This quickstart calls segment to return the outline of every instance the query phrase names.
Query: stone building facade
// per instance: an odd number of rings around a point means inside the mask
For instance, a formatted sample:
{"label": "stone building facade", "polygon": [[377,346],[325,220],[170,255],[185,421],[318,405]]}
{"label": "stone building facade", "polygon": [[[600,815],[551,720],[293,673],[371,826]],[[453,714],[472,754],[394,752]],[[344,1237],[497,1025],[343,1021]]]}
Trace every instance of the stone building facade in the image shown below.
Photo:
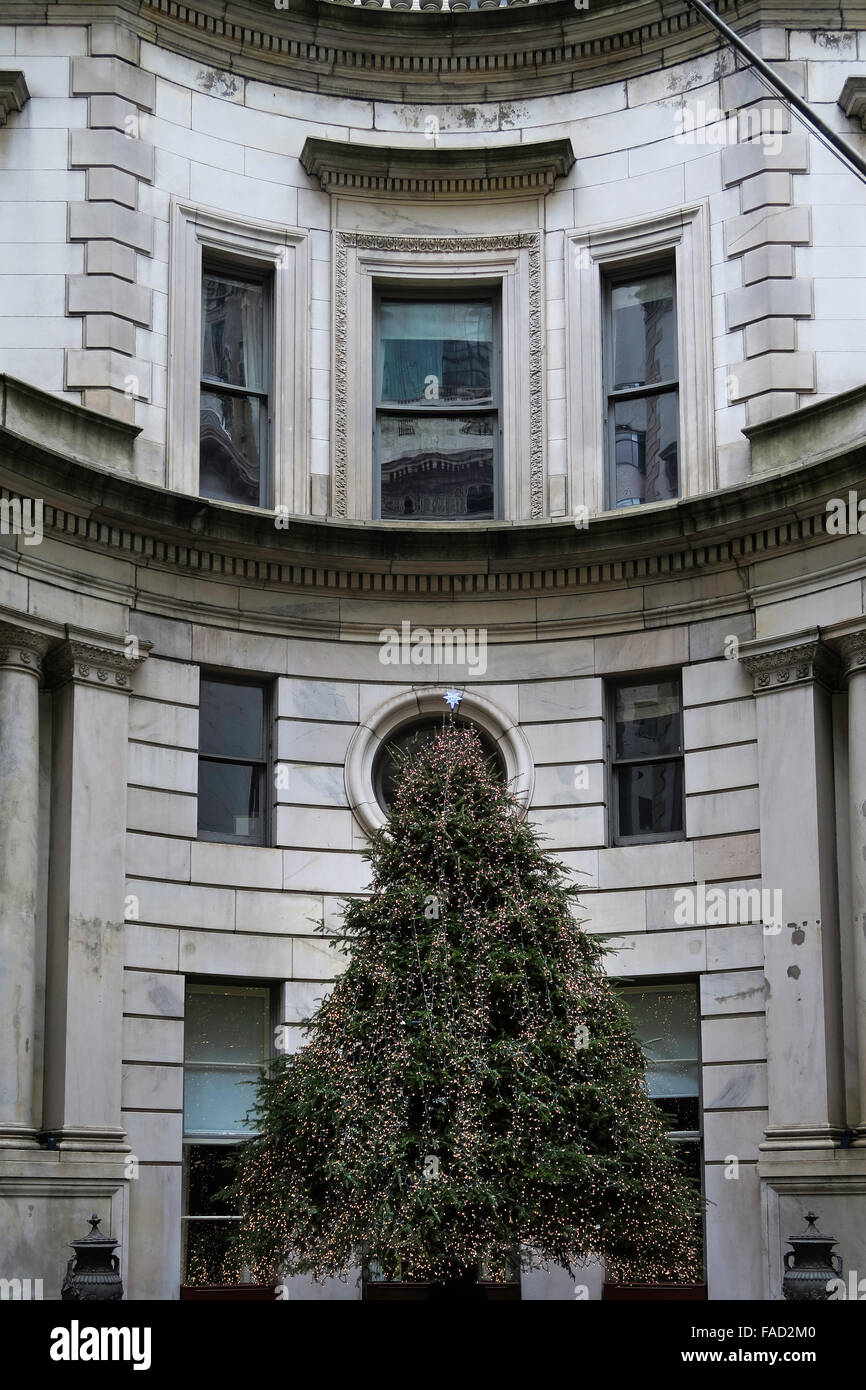
{"label": "stone building facade", "polygon": [[[866,1273],[866,554],[857,505],[866,481],[866,192],[861,181],[679,0],[408,8],[252,0],[60,0],[50,7],[0,0],[0,933],[0,1188],[2,1277],[43,1278],[46,1297],[58,1297],[67,1248],[94,1209],[119,1240],[129,1297],[174,1300],[207,1245],[196,1186],[215,1149],[238,1135],[237,1086],[273,1046],[291,1047],[340,962],[317,929],[339,933],[341,896],[365,891],[364,846],[384,817],[376,781],[387,739],[440,710],[447,685],[463,692],[462,714],[488,735],[530,816],[583,887],[583,915],[650,1034],[662,1000],[673,1022],[647,1073],[704,1176],[708,1298],[778,1299],[786,1239],[813,1206],[850,1268]],[[811,0],[720,0],[717,8],[850,143],[866,153],[866,7]],[[574,1298],[563,1271],[524,1273],[523,1298]],[[291,1297],[360,1298],[353,1284],[294,1285]],[[601,1297],[600,1270],[579,1276]]]}

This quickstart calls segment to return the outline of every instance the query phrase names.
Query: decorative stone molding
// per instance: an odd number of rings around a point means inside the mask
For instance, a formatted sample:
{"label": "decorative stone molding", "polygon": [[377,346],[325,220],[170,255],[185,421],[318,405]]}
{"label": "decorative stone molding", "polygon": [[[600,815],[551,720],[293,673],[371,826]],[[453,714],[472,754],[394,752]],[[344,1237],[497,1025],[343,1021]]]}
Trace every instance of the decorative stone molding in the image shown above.
{"label": "decorative stone molding", "polygon": [[23,72],[12,70],[0,70],[0,127],[5,125],[10,114],[21,111],[29,99],[30,95]]}
{"label": "decorative stone molding", "polygon": [[753,678],[755,695],[764,694],[801,684],[816,682],[833,689],[836,682],[838,664],[835,655],[824,642],[819,628],[780,640],[785,644],[780,646],[779,639],[765,639],[741,645],[739,658]]}
{"label": "decorative stone molding", "polygon": [[52,687],[57,688],[71,681],[92,685],[124,694],[130,693],[132,676],[148,655],[151,644],[132,639],[126,644],[87,640],[88,634],[70,635],[66,641],[51,652],[46,662],[46,674]]}
{"label": "decorative stone molding", "polygon": [[[514,311],[502,317],[521,338],[520,351],[502,354],[504,365],[511,361],[514,380],[503,379],[503,489],[506,518],[542,518],[544,505],[543,289],[541,233],[533,232],[510,233],[499,236],[397,236],[341,231],[335,233],[333,514],[337,517],[371,516],[372,460],[358,449],[358,440],[371,439],[369,393],[354,380],[352,362],[369,361],[369,350],[361,345],[372,342],[371,279],[428,276],[469,284],[472,276],[516,280]],[[371,475],[352,486],[349,476],[350,455]],[[521,500],[519,472],[526,481],[527,497]],[[357,292],[357,279],[365,280],[366,299]]]}
{"label": "decorative stone molding", "polygon": [[847,79],[838,100],[838,104],[848,116],[855,120],[859,120],[862,128],[866,131],[866,75],[855,75]]}
{"label": "decorative stone molding", "polygon": [[[357,729],[349,745],[344,772],[344,781],[349,804],[365,834],[371,837],[384,827],[386,818],[376,798],[373,783],[373,767],[381,745],[400,728],[420,718],[443,712],[445,687],[431,686],[411,690],[393,697],[377,707]],[[460,716],[478,725],[495,741],[505,763],[508,785],[516,797],[524,815],[531,801],[534,784],[534,764],[529,745],[521,728],[491,701],[473,692],[465,692],[460,705]]]}
{"label": "decorative stone molding", "polygon": [[550,192],[557,179],[569,173],[576,160],[570,138],[527,144],[466,148],[416,148],[375,146],[307,137],[300,158],[304,170],[318,180],[325,193],[353,193],[452,198],[456,196],[498,193],[525,195]]}
{"label": "decorative stone molding", "polygon": [[41,631],[5,621],[0,621],[0,667],[19,669],[30,673],[39,679],[42,673],[42,663],[54,640],[51,636]]}

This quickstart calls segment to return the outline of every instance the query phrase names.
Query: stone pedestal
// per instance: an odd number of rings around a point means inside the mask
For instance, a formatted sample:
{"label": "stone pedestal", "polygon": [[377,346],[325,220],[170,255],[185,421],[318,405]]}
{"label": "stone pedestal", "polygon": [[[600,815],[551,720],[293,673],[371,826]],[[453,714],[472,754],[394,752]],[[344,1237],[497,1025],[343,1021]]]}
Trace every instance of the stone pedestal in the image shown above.
{"label": "stone pedestal", "polygon": [[35,1011],[36,918],[38,862],[39,685],[42,659],[50,640],[40,632],[0,622],[0,1015],[4,1040],[0,1052],[0,1147],[34,1147],[33,1082]]}
{"label": "stone pedestal", "polygon": [[129,657],[122,645],[72,635],[46,662],[47,675],[55,690],[54,815],[52,824],[48,938],[44,1128],[55,1132],[62,1148],[93,1150],[125,1148],[121,1120],[121,1087],[124,891],[124,854],[128,713],[131,678],[141,659]]}
{"label": "stone pedestal", "polygon": [[831,690],[836,678],[836,659],[814,630],[785,638],[742,644],[739,655],[752,675],[757,699],[762,888],[781,891],[784,919],[781,933],[764,932],[764,965],[767,993],[769,1119],[762,1150],[821,1149],[837,1146],[845,1130],[842,1069],[841,998],[836,872]]}

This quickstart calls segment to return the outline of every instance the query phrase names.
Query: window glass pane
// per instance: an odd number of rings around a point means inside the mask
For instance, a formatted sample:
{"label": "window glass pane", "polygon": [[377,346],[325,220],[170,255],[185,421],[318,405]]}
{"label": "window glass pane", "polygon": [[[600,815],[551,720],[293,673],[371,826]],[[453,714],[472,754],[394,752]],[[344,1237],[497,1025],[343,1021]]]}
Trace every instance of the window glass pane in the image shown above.
{"label": "window glass pane", "polygon": [[186,994],[184,1029],[184,1060],[214,1064],[260,1064],[265,1056],[268,997],[262,990],[201,990],[190,988]]}
{"label": "window glass pane", "polygon": [[676,330],[673,277],[667,273],[612,287],[613,365],[614,378],[611,389],[617,391],[676,379]]}
{"label": "window glass pane", "polygon": [[618,784],[619,836],[680,833],[683,828],[683,766],[682,759],[670,762],[637,764],[618,768],[616,774]]}
{"label": "window glass pane", "polygon": [[616,759],[651,757],[682,752],[682,725],[680,683],[674,679],[649,683],[618,685],[615,690],[614,709],[616,732]]}
{"label": "window glass pane", "polygon": [[677,391],[669,391],[657,396],[617,402],[614,406],[616,485],[616,506],[620,507],[672,499],[679,494],[678,469],[679,406]]}
{"label": "window glass pane", "polygon": [[226,1187],[231,1179],[231,1169],[228,1165],[235,1146],[194,1144],[185,1146],[187,1170],[187,1214],[195,1216],[214,1216],[235,1214],[233,1205],[224,1199],[215,1202],[213,1195]]}
{"label": "window glass pane", "polygon": [[252,842],[261,842],[264,833],[263,796],[264,769],[260,766],[241,763],[222,763],[200,758],[198,785],[198,832],[248,839]]}
{"label": "window glass pane", "polygon": [[[405,755],[412,756],[442,728],[442,719],[434,718],[416,722],[393,735],[381,749],[374,765],[373,782],[379,804],[387,812],[392,806],[397,782]],[[479,737],[491,771],[498,780],[505,781],[505,769],[503,760],[493,741],[485,732],[469,721],[457,717],[454,722],[461,726],[474,728]]]}
{"label": "window glass pane", "polygon": [[401,301],[382,301],[380,308],[380,353],[379,374],[380,400],[396,404],[484,403],[492,400],[493,308],[491,301],[415,302]]}
{"label": "window glass pane", "polygon": [[264,288],[262,284],[249,283],[206,271],[203,276],[202,297],[202,377],[260,391],[266,391],[264,355]]}
{"label": "window glass pane", "polygon": [[265,436],[266,411],[257,397],[235,396],[202,387],[200,397],[200,453],[199,492],[201,496],[258,507],[261,499],[261,466],[265,451]]}
{"label": "window glass pane", "polygon": [[464,519],[491,519],[494,515],[494,450],[496,417],[492,415],[457,416],[380,416],[379,427],[381,470],[381,512],[383,519],[404,519],[409,517],[421,521]]}
{"label": "window glass pane", "polygon": [[264,725],[265,693],[263,687],[257,685],[220,681],[202,677],[200,683],[199,750],[202,754],[255,759],[264,757]]}
{"label": "window glass pane", "polygon": [[670,1127],[682,1130],[699,1130],[699,1075],[697,995],[695,988],[690,985],[656,989],[622,991],[635,1033],[647,1059],[646,1085],[648,1093],[670,1119]]}
{"label": "window glass pane", "polygon": [[255,1132],[254,1125],[246,1123],[245,1117],[255,1101],[255,1084],[259,1076],[259,1067],[245,1068],[222,1068],[218,1067],[203,1069],[187,1067],[184,1078],[184,1130],[188,1134],[229,1135]]}

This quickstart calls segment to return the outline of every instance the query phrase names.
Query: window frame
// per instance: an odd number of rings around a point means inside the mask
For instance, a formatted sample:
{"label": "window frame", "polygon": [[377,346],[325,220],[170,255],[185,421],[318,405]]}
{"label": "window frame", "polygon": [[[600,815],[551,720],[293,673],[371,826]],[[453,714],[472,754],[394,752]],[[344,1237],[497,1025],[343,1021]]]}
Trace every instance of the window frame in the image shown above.
{"label": "window frame", "polygon": [[677,354],[679,373],[679,498],[643,504],[641,510],[675,506],[687,498],[708,493],[719,486],[715,434],[711,257],[708,201],[693,205],[662,212],[644,221],[603,225],[587,230],[574,229],[565,232],[566,314],[566,448],[569,461],[569,496],[563,507],[567,514],[578,515],[577,508],[586,507],[589,517],[615,514],[607,505],[609,463],[607,438],[604,359],[605,329],[604,278],[645,272],[666,258],[673,261],[677,296]]}
{"label": "window frame", "polygon": [[[658,671],[642,671],[605,677],[605,700],[606,754],[609,819],[608,843],[611,848],[639,844],[670,843],[687,839],[686,814],[684,725],[682,674],[680,668],[666,668]],[[665,680],[674,680],[678,686],[680,702],[682,748],[679,754],[664,754],[642,758],[616,759],[616,725],[615,702],[617,688],[624,685],[653,684]],[[619,824],[618,767],[655,762],[669,762],[680,761],[683,769],[682,794],[682,830],[673,832],[647,832],[635,835],[622,835]]]}
{"label": "window frame", "polygon": [[[274,273],[266,268],[247,267],[246,261],[203,250],[201,269],[201,298],[203,303],[203,282],[208,275],[230,277],[244,283],[261,286],[263,290],[263,313],[262,374],[266,389],[262,391],[205,378],[199,352],[199,404],[203,392],[206,388],[242,399],[257,398],[264,407],[264,418],[260,423],[260,470],[258,507],[269,509],[274,477],[276,456],[273,423],[273,415],[275,383],[273,370],[274,350]],[[219,501],[231,506],[248,505],[224,498],[210,498],[199,492],[205,501]]]}
{"label": "window frame", "polygon": [[[199,802],[198,777],[196,794],[197,824],[196,842],[249,846],[255,848],[272,846],[273,810],[274,718],[276,695],[274,678],[245,673],[229,672],[202,667],[199,671],[199,690],[198,697],[199,727],[197,737],[197,773],[202,760],[213,762],[260,766],[263,770],[262,785],[261,838],[255,840],[242,836],[228,836],[224,833],[203,831],[198,824]],[[201,733],[200,722],[202,680],[223,684],[253,686],[263,690],[262,738],[263,758],[255,759],[200,752]]]}
{"label": "window frame", "polygon": [[[602,271],[603,323],[602,335],[604,415],[603,420],[605,436],[606,468],[604,487],[605,511],[626,510],[617,500],[617,480],[615,407],[619,403],[671,394],[676,395],[678,424],[677,447],[677,492],[674,498],[661,501],[676,501],[682,496],[682,470],[680,428],[680,386],[678,286],[675,257],[663,256],[633,266]],[[677,376],[667,381],[621,390],[612,390],[613,372],[614,329],[612,300],[614,288],[669,272],[673,282],[673,305],[675,328],[677,336]],[[650,501],[639,506],[655,505]]]}
{"label": "window frame", "polygon": [[199,407],[201,375],[202,266],[205,261],[236,271],[240,277],[255,274],[272,277],[270,332],[267,348],[271,366],[269,465],[263,507],[202,497],[202,505],[225,506],[256,512],[286,508],[290,514],[311,514],[310,436],[311,394],[308,300],[310,277],[310,231],[228,215],[175,197],[171,206],[169,270],[166,471],[168,488],[199,498]]}
{"label": "window frame", "polygon": [[[383,518],[381,508],[381,444],[380,421],[382,416],[412,416],[424,414],[446,418],[471,414],[495,416],[493,463],[494,514],[492,518],[455,517],[439,519],[439,524],[462,526],[468,521],[502,521],[502,435],[503,427],[502,388],[501,283],[497,281],[489,285],[469,284],[455,290],[453,284],[443,282],[438,286],[428,282],[415,287],[406,282],[396,286],[374,279],[372,311],[373,328],[372,413],[373,520],[402,524],[432,525],[437,523],[417,517],[399,518]],[[493,323],[491,403],[487,405],[455,405],[405,406],[382,403],[378,367],[381,349],[381,306],[383,301],[403,300],[408,302],[453,303],[485,300],[491,302]]]}
{"label": "window frame", "polygon": [[[240,1222],[242,1215],[192,1215],[188,1212],[189,1198],[189,1150],[194,1147],[221,1148],[228,1151],[254,1135],[255,1131],[245,1131],[234,1135],[218,1134],[188,1134],[185,1127],[185,1097],[187,1067],[207,1069],[207,1063],[189,1063],[183,1055],[182,1068],[184,1092],[182,1099],[181,1214],[181,1241],[180,1255],[181,1287],[202,1289],[224,1287],[216,1285],[186,1285],[189,1225],[196,1222]],[[274,1057],[273,1039],[277,1006],[276,991],[272,984],[255,981],[186,978],[185,982],[184,1001],[184,1016],[186,1020],[186,997],[189,992],[211,994],[241,994],[258,993],[266,999],[263,1065],[267,1065]],[[241,1283],[250,1284],[251,1280],[246,1276]],[[236,1064],[247,1069],[250,1064]],[[184,1055],[186,1048],[186,1038],[184,1034]],[[232,1064],[213,1064],[223,1066]]]}

